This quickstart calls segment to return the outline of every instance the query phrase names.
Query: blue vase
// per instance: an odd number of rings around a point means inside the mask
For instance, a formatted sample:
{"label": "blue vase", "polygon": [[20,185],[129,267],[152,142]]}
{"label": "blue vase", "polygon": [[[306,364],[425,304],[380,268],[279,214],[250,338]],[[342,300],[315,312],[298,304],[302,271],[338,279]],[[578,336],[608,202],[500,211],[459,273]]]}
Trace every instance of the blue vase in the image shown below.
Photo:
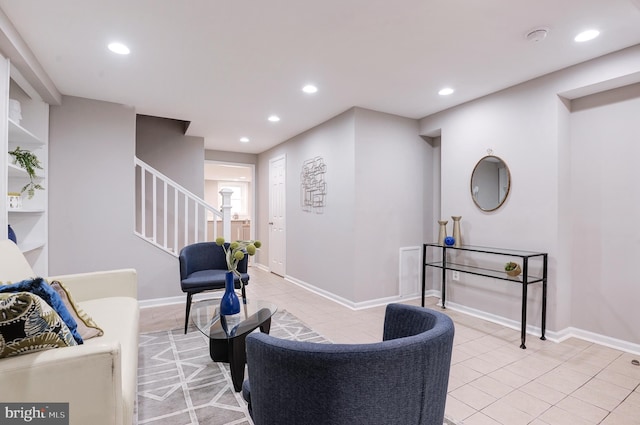
{"label": "blue vase", "polygon": [[234,283],[234,273],[229,271],[225,276],[225,291],[221,299],[220,304],[220,315],[231,315],[236,314],[240,312],[240,302],[238,297],[235,292]]}
{"label": "blue vase", "polygon": [[8,239],[13,241],[13,242],[17,244],[17,240],[16,235],[14,231],[11,227],[12,226],[8,225]]}

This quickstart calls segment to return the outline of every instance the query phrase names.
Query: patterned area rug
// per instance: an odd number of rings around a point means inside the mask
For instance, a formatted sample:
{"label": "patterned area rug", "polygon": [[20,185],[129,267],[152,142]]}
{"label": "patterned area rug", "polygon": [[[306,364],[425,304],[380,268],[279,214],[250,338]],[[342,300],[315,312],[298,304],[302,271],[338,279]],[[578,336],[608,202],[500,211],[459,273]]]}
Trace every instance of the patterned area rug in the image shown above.
{"label": "patterned area rug", "polygon": [[[208,338],[192,327],[186,335],[179,329],[144,334],[140,334],[138,380],[137,423],[155,425],[197,425],[201,424],[214,425],[253,425],[241,395],[233,390],[228,364],[213,362],[209,356]],[[327,339],[311,329],[296,317],[286,311],[279,311],[273,316],[270,334],[278,338],[330,343]],[[445,425],[456,425],[453,421],[445,420]]]}
{"label": "patterned area rug", "polygon": [[[138,424],[165,425],[203,424],[212,425],[221,425],[252,424],[241,393],[236,393],[233,388],[228,364],[213,362],[209,356],[209,339],[193,327],[185,335],[181,329],[140,334],[138,382],[138,404],[137,408]],[[297,318],[286,311],[279,311],[273,316],[270,334],[279,338],[301,340],[315,342],[330,342],[312,330]]]}

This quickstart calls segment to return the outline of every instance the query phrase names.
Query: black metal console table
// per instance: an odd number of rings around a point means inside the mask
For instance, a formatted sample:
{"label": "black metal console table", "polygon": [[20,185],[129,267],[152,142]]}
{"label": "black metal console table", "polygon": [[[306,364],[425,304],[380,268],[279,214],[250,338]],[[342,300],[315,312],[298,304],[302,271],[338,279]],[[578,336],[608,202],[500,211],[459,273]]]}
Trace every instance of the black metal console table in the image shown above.
{"label": "black metal console table", "polygon": [[[535,252],[464,245],[459,247],[445,246],[434,243],[423,244],[423,262],[425,269],[422,274],[422,304],[424,308],[425,302],[426,276],[426,267],[438,268],[442,270],[442,284],[441,288],[442,308],[445,309],[446,293],[446,274],[447,270],[504,280],[522,285],[521,340],[520,348],[525,349],[526,331],[527,296],[528,285],[535,283],[542,282],[543,296],[542,294],[541,340],[545,340],[547,292],[547,266],[548,254]],[[447,251],[463,251],[520,258],[522,265],[522,275],[515,277],[508,276],[503,269],[497,270],[447,261]],[[529,276],[529,259],[542,259],[542,276]],[[434,261],[427,261],[427,252],[428,248],[441,250],[441,259]]]}

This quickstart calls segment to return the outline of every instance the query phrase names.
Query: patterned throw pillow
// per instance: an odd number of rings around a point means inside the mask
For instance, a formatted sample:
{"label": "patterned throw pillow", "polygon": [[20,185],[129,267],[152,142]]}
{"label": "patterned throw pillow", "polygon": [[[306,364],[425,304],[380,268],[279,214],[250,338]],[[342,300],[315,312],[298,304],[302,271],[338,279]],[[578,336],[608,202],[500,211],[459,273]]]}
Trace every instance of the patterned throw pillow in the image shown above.
{"label": "patterned throw pillow", "polygon": [[71,332],[74,338],[78,344],[83,344],[82,338],[77,330],[77,324],[58,294],[44,279],[39,277],[32,279],[27,279],[16,283],[0,286],[0,293],[30,292],[40,297],[55,310],[65,323]]}
{"label": "patterned throw pillow", "polygon": [[83,340],[84,340],[103,335],[103,331],[86,312],[79,307],[75,302],[70,292],[62,282],[56,281],[51,281],[50,285],[58,294],[71,314],[74,318],[77,324],[77,329]]}
{"label": "patterned throw pillow", "polygon": [[16,293],[0,293],[0,358],[9,357],[54,348],[78,345],[63,320],[48,304],[37,295],[27,292],[20,292]]}

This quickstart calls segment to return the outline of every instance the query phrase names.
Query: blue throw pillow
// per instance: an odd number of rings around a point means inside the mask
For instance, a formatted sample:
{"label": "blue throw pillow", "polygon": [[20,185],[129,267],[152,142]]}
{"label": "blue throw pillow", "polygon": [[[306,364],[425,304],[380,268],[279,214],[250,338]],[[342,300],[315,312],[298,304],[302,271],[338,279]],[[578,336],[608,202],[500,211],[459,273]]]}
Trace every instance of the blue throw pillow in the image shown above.
{"label": "blue throw pillow", "polygon": [[0,285],[0,293],[30,292],[40,297],[55,310],[65,323],[71,332],[75,340],[78,344],[82,344],[83,340],[77,330],[77,324],[62,300],[59,294],[42,278],[22,280],[21,282],[5,285]]}

